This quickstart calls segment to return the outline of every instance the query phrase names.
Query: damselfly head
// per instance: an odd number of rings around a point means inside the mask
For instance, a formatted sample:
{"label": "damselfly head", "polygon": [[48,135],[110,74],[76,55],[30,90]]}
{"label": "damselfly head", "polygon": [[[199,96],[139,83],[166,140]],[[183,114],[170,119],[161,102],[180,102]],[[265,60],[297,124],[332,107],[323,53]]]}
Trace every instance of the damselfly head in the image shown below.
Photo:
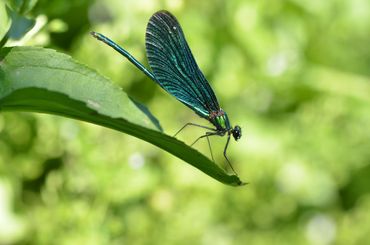
{"label": "damselfly head", "polygon": [[235,140],[236,141],[241,138],[242,134],[241,129],[241,127],[237,125],[232,129],[232,134]]}

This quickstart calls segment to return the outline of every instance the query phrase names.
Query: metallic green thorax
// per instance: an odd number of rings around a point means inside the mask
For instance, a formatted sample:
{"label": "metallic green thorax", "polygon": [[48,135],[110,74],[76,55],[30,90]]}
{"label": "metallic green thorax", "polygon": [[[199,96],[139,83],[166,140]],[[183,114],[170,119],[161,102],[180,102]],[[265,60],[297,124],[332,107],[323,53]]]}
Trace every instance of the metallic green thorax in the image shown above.
{"label": "metallic green thorax", "polygon": [[221,108],[219,111],[211,113],[209,118],[212,123],[212,124],[216,126],[217,130],[227,132],[225,131],[229,131],[231,128],[229,120],[227,114]]}

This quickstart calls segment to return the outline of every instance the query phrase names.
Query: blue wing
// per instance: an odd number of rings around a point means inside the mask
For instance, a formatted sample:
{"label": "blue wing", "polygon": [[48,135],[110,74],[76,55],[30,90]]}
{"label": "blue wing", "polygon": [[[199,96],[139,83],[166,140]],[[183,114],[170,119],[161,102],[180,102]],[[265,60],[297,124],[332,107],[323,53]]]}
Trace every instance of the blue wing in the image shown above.
{"label": "blue wing", "polygon": [[174,96],[180,101],[192,109],[200,116],[205,118],[209,117],[210,112],[215,111],[219,111],[220,107],[215,95],[208,82],[200,70],[195,60],[187,43],[180,25],[174,16],[170,13],[166,11],[159,11],[150,18],[146,31],[146,48],[148,61],[157,81],[161,87]]}

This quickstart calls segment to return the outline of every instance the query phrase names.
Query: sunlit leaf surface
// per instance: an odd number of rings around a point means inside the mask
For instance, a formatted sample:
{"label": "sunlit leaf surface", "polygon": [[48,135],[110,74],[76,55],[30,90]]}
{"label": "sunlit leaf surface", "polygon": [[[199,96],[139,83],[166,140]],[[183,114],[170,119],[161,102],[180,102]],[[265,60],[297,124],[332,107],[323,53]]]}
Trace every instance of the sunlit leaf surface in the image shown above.
{"label": "sunlit leaf surface", "polygon": [[174,138],[160,132],[160,125],[153,115],[143,106],[129,98],[124,92],[105,78],[88,68],[77,63],[68,56],[48,49],[25,47],[5,48],[0,52],[0,109],[9,111],[13,110],[49,113],[77,119],[93,123],[120,131],[137,137],[153,144],[165,150],[182,159],[205,173],[221,182],[231,185],[241,185],[242,183],[236,175],[228,176],[223,170],[197,151]]}

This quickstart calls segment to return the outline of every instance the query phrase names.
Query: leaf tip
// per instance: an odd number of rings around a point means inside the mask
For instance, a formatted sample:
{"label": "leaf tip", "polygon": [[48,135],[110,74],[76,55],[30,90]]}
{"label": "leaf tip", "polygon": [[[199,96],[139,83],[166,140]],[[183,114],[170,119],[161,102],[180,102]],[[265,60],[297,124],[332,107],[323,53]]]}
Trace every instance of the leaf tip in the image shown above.
{"label": "leaf tip", "polygon": [[232,182],[230,184],[233,186],[244,186],[249,184],[250,183],[241,181],[238,175],[232,175],[229,177],[232,177]]}

